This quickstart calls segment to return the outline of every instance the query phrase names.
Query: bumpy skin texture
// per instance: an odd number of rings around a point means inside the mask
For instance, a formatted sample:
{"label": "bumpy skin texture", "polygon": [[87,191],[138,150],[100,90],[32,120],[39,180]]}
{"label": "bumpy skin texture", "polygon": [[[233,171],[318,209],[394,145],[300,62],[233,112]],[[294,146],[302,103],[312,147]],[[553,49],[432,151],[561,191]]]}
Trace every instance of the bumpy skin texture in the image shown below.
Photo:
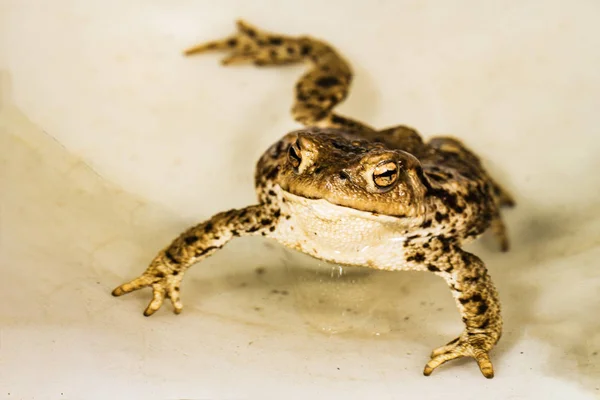
{"label": "bumpy skin texture", "polygon": [[258,204],[217,214],[209,220],[188,229],[160,252],[141,276],[116,288],[112,295],[119,296],[147,286],[153,289],[153,299],[143,313],[148,317],[160,308],[165,298],[170,299],[177,314],[182,310],[179,289],[185,270],[216,252],[235,236],[260,235],[277,240],[286,246],[330,262],[387,270],[413,270],[434,272],[448,283],[466,328],[457,338],[434,351],[424,370],[426,376],[444,362],[461,357],[474,357],[484,377],[493,378],[493,369],[488,353],[501,337],[502,323],[497,293],[482,261],[476,256],[461,249],[461,245],[477,237],[491,227],[504,251],[508,250],[506,231],[500,215],[500,207],[514,205],[510,195],[491,179],[476,156],[459,141],[448,137],[436,137],[425,143],[416,131],[403,125],[378,131],[364,124],[333,113],[332,109],[347,96],[352,76],[348,63],[327,43],[308,37],[288,37],[267,33],[240,21],[237,34],[225,39],[202,44],[186,51],[187,55],[213,50],[225,50],[230,54],[222,63],[252,62],[258,66],[308,62],[312,68],[298,81],[292,113],[295,119],[309,127],[288,134],[270,147],[258,161],[255,177]]}

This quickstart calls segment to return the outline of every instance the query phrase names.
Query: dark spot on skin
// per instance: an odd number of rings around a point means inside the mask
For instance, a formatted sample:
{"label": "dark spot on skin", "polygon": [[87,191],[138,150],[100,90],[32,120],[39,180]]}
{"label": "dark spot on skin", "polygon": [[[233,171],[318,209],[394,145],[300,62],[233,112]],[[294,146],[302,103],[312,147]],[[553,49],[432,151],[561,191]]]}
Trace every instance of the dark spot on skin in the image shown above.
{"label": "dark spot on skin", "polygon": [[476,277],[464,277],[463,280],[464,283],[474,283],[478,281],[479,280],[479,276],[474,276]]}
{"label": "dark spot on skin", "polygon": [[233,230],[231,231],[232,235],[233,236],[235,237],[239,236],[239,232],[237,230]]}
{"label": "dark spot on skin", "polygon": [[470,263],[470,259],[468,253],[464,252],[461,252],[461,259],[465,265],[471,264]]}
{"label": "dark spot on skin", "polygon": [[279,218],[281,214],[281,212],[278,208],[274,213],[274,217],[277,218]]}
{"label": "dark spot on skin", "polygon": [[263,236],[266,236],[266,232],[262,231],[264,232],[261,232],[262,237]]}
{"label": "dark spot on skin", "polygon": [[248,210],[247,209],[243,209],[239,214],[239,217],[242,218],[246,216],[248,212]]}
{"label": "dark spot on skin", "polygon": [[269,190],[268,193],[269,195],[275,197],[276,195],[275,191],[271,190]]}
{"label": "dark spot on skin", "polygon": [[256,37],[257,34],[256,31],[250,28],[246,29],[245,28],[245,33],[249,36],[253,38]]}
{"label": "dark spot on skin", "polygon": [[445,182],[447,179],[447,177],[443,175],[431,172],[427,173],[427,175],[428,177],[438,182]]}
{"label": "dark spot on skin", "polygon": [[258,275],[262,275],[266,272],[265,268],[261,267],[259,267],[255,269],[255,273]]}
{"label": "dark spot on skin", "polygon": [[190,235],[192,236],[186,236],[184,240],[187,245],[191,245],[195,243],[198,239],[198,237],[194,235]]}
{"label": "dark spot on skin", "polygon": [[338,102],[338,98],[336,96],[332,95],[331,95],[329,99],[331,103],[335,103]]}
{"label": "dark spot on skin", "polygon": [[273,227],[272,225],[269,229],[270,232],[273,232],[275,229],[274,225]]}
{"label": "dark spot on skin", "polygon": [[162,272],[160,271],[156,273],[156,277],[160,278],[164,278],[165,276],[166,275]]}
{"label": "dark spot on skin", "polygon": [[286,215],[285,219],[286,217],[286,220],[288,220],[292,217],[290,215]]}
{"label": "dark spot on skin", "polygon": [[234,47],[236,46],[238,42],[236,38],[232,38],[227,41],[227,45],[230,47]]}
{"label": "dark spot on skin", "polygon": [[320,120],[326,117],[328,113],[328,111],[324,110],[320,110],[314,114],[314,118],[317,120]]}
{"label": "dark spot on skin", "polygon": [[422,225],[421,224],[422,228],[427,228],[431,227],[432,223],[432,221],[430,220],[426,220],[428,221],[424,221]]}
{"label": "dark spot on skin", "polygon": [[301,54],[304,56],[308,55],[311,51],[312,49],[310,45],[302,45],[301,50]]}
{"label": "dark spot on skin", "polygon": [[315,83],[319,86],[323,88],[329,88],[340,84],[341,83],[337,77],[331,76],[327,76],[317,79]]}
{"label": "dark spot on skin", "polygon": [[414,261],[419,263],[424,261],[425,259],[424,253],[418,252],[414,255]]}
{"label": "dark spot on skin", "polygon": [[407,239],[407,240],[411,241],[409,240],[413,240],[417,238],[420,238],[420,235],[419,234],[415,234],[415,235],[408,236]]}
{"label": "dark spot on skin", "polygon": [[295,49],[292,47],[287,47],[286,49],[287,53],[291,55],[295,53]]}
{"label": "dark spot on skin", "polygon": [[268,171],[265,176],[268,180],[274,180],[277,176],[279,172],[279,166],[276,166]]}
{"label": "dark spot on skin", "polygon": [[271,289],[271,293],[276,294],[280,293],[279,292],[277,289],[273,289],[272,291]]}
{"label": "dark spot on skin", "polygon": [[477,307],[477,313],[479,314],[483,314],[487,311],[489,307],[488,307],[487,303],[483,302]]}
{"label": "dark spot on skin", "polygon": [[467,203],[472,204],[476,204],[480,203],[481,200],[478,194],[474,191],[469,191],[465,198],[464,198]]}
{"label": "dark spot on skin", "polygon": [[[173,271],[172,274],[173,276],[177,276],[179,273],[179,271]],[[178,287],[177,289],[179,289]]]}
{"label": "dark spot on skin", "polygon": [[253,227],[252,227],[246,230],[246,232],[251,233],[255,232],[259,230],[259,227],[255,227],[257,226]]}
{"label": "dark spot on skin", "polygon": [[270,52],[270,56],[272,59],[276,59],[277,57],[277,51],[275,50],[271,50]]}
{"label": "dark spot on skin", "polygon": [[175,258],[170,252],[171,251],[166,251],[165,254],[166,258],[172,263],[174,264],[178,264],[179,263]]}
{"label": "dark spot on skin", "polygon": [[451,290],[458,292],[462,292],[462,290],[457,287],[456,286],[452,284],[450,288],[451,288]]}
{"label": "dark spot on skin", "polygon": [[424,243],[422,246],[422,247],[427,249],[428,248],[430,247],[429,243]]}
{"label": "dark spot on skin", "polygon": [[449,252],[450,250],[450,246],[451,240],[442,235],[435,237],[441,242],[442,246],[442,250],[445,252]]}
{"label": "dark spot on skin", "polygon": [[448,215],[446,214],[441,214],[439,211],[435,213],[435,218],[438,223],[441,223],[443,220],[448,219]]}
{"label": "dark spot on skin", "polygon": [[427,268],[428,270],[434,272],[438,272],[441,270],[433,265],[429,264],[428,263]]}
{"label": "dark spot on skin", "polygon": [[428,194],[438,198],[447,206],[452,209],[458,213],[464,212],[464,207],[457,205],[457,196],[442,189],[429,189]]}
{"label": "dark spot on skin", "polygon": [[471,297],[471,301],[475,302],[479,302],[483,300],[481,295],[480,294],[476,294]]}
{"label": "dark spot on skin", "polygon": [[483,322],[483,323],[478,326],[477,328],[480,329],[484,329],[488,327],[489,323],[489,319],[486,318]]}
{"label": "dark spot on skin", "polygon": [[270,219],[262,219],[261,222],[262,225],[267,226],[265,225],[270,225],[272,222],[272,220]]}
{"label": "dark spot on skin", "polygon": [[245,218],[240,221],[244,224],[248,224],[250,223],[250,219],[249,218]]}
{"label": "dark spot on skin", "polygon": [[274,154],[276,158],[277,157],[284,151],[285,145],[283,141],[279,141],[276,146]]}
{"label": "dark spot on skin", "polygon": [[283,42],[282,38],[276,37],[270,37],[268,40],[271,45],[281,45]]}
{"label": "dark spot on skin", "polygon": [[213,227],[213,224],[210,222],[209,222],[205,225],[204,230],[207,233],[211,231],[212,231]]}
{"label": "dark spot on skin", "polygon": [[336,124],[344,124],[344,122],[347,121],[343,118],[339,116],[335,115],[333,115],[331,119],[332,122]]}
{"label": "dark spot on skin", "polygon": [[453,272],[454,267],[451,265],[446,269],[444,270],[445,272],[450,273],[452,270]]}

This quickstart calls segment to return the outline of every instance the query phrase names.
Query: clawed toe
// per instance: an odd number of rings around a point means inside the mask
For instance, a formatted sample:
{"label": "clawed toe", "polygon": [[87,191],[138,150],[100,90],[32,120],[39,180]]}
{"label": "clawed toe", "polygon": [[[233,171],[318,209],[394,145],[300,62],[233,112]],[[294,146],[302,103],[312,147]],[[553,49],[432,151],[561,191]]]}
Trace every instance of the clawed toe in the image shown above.
{"label": "clawed toe", "polygon": [[481,348],[480,341],[475,339],[465,338],[461,336],[448,344],[437,349],[432,352],[430,361],[426,365],[423,372],[425,376],[429,376],[435,369],[448,361],[464,357],[470,357],[475,359],[479,367],[482,374],[488,379],[493,378],[494,374],[493,366],[489,357],[487,350]]}
{"label": "clawed toe", "polygon": [[144,275],[120,286],[116,288],[112,291],[112,295],[116,297],[120,296],[145,287],[151,286],[153,291],[153,297],[143,313],[144,316],[150,316],[160,309],[163,304],[167,296],[172,302],[174,314],[181,314],[183,307],[180,297],[180,287],[181,278],[174,279],[163,275],[161,276]]}

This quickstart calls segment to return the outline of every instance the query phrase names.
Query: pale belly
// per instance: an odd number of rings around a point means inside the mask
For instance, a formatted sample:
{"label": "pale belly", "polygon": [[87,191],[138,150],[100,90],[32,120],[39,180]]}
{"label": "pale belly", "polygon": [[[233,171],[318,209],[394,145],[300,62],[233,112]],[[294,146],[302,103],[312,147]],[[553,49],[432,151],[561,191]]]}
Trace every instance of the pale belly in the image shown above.
{"label": "pale belly", "polygon": [[286,200],[285,207],[281,208],[291,217],[281,222],[272,236],[286,246],[323,260],[346,265],[355,265],[387,270],[410,269],[405,262],[406,254],[404,244],[406,237],[412,234],[405,231],[409,221],[404,221],[394,217],[378,215],[334,205],[324,200],[311,200],[284,193]]}

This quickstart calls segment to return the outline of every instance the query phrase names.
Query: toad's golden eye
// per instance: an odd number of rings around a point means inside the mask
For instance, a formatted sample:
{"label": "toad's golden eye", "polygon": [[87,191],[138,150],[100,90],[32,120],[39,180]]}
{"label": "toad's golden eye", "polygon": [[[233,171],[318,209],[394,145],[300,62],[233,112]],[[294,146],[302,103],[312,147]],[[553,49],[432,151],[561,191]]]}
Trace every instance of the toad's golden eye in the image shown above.
{"label": "toad's golden eye", "polygon": [[296,142],[290,146],[288,150],[288,161],[289,161],[293,168],[297,169],[302,161],[301,154],[299,147],[297,142]]}
{"label": "toad's golden eye", "polygon": [[391,187],[397,180],[399,175],[398,170],[398,164],[394,161],[384,161],[376,166],[373,172],[373,180],[375,184],[378,188],[385,189]]}

